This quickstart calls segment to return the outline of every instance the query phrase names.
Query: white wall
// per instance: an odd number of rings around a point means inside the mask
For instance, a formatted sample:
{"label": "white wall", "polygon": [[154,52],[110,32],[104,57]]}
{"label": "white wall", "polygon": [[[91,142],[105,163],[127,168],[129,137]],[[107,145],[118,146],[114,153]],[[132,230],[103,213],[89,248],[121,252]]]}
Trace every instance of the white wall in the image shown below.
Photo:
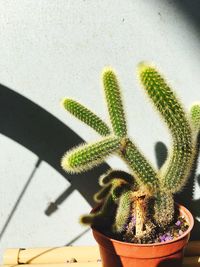
{"label": "white wall", "polygon": [[[199,87],[200,81],[199,69],[200,63],[200,37],[196,18],[184,6],[187,1],[180,1],[140,0],[94,0],[73,0],[45,0],[41,1],[29,0],[0,0],[0,83],[32,101],[53,115],[73,130],[86,141],[97,138],[96,134],[64,112],[59,104],[61,97],[67,96],[77,99],[97,112],[102,118],[106,118],[106,111],[103,100],[99,78],[102,68],[106,65],[111,65],[117,70],[123,89],[124,99],[129,122],[129,132],[155,165],[154,146],[155,142],[162,141],[169,145],[169,137],[164,125],[159,120],[159,116],[152,111],[152,107],[146,100],[135,76],[137,62],[143,60],[154,61],[167,77],[187,108],[192,102],[200,99]],[[0,255],[6,247],[20,247],[64,245],[86,229],[78,224],[78,215],[90,211],[90,206],[78,190],[74,190],[51,216],[46,216],[44,212],[49,202],[54,201],[70,184],[60,173],[47,163],[43,159],[12,217],[0,241]],[[19,130],[16,124],[11,135],[17,136],[23,127],[23,138],[19,143],[0,133],[0,232],[3,227],[32,171],[39,156],[22,145],[30,133],[26,128],[22,121]],[[89,232],[81,237],[75,244],[95,244]],[[15,111],[9,101],[3,103],[10,111],[8,119],[9,123],[15,120]],[[200,192],[197,184],[194,198],[199,199]],[[118,165],[118,161],[114,159],[108,162],[113,166]],[[2,119],[6,130],[6,112]],[[40,142],[32,145],[37,148],[44,144]],[[85,179],[86,190],[91,191]],[[59,131],[55,141],[55,147],[59,136]],[[4,88],[5,95],[10,90]],[[49,144],[49,153],[53,153]],[[34,120],[37,129],[37,122]]]}

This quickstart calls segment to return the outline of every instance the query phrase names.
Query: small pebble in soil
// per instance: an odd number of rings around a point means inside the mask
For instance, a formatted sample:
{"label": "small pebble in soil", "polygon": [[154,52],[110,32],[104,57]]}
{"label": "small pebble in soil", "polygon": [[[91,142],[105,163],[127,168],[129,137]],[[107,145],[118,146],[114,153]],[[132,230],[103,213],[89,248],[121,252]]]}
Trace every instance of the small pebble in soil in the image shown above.
{"label": "small pebble in soil", "polygon": [[175,224],[176,226],[180,226],[181,225],[181,221],[179,219]]}
{"label": "small pebble in soil", "polygon": [[177,221],[166,228],[165,232],[159,233],[157,233],[157,237],[156,237],[154,242],[163,242],[170,241],[180,236],[187,230],[189,226],[184,217],[179,216]]}

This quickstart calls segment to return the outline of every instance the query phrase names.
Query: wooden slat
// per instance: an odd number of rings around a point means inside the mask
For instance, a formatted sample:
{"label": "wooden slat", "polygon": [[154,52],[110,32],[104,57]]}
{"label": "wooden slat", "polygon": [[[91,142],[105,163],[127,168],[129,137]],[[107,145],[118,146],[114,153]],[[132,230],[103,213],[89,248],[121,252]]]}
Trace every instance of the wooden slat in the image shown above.
{"label": "wooden slat", "polygon": [[102,267],[102,264],[97,262],[88,262],[86,263],[74,263],[58,264],[35,264],[37,265],[32,264],[28,264],[12,265],[14,264],[10,265],[1,265],[0,267],[32,267],[30,266],[35,267],[71,267],[69,266],[74,267]]}
{"label": "wooden slat", "polygon": [[[84,263],[74,263],[56,264],[35,264],[37,265],[31,264],[22,264],[18,265],[14,264],[10,265],[1,265],[0,267],[35,267],[35,266],[38,267],[70,267],[68,266],[75,267],[102,267],[102,266],[101,262],[86,262]],[[200,258],[198,257],[186,257],[184,258],[183,267],[200,267]]]}
{"label": "wooden slat", "polygon": [[64,263],[72,261],[72,259],[76,259],[77,262],[81,262],[96,261],[100,259],[99,250],[97,246],[84,246],[80,247],[76,246],[77,247],[62,247],[46,248],[20,249],[22,250],[16,249],[10,249],[6,250],[3,256],[3,264],[35,264],[60,263]]}
{"label": "wooden slat", "polygon": [[[16,266],[29,267],[34,265],[38,267],[48,267],[46,266],[55,267],[63,267],[67,266],[82,267],[101,267],[100,257],[99,252],[98,246],[83,246],[79,247],[58,247],[50,248],[16,249],[10,249],[6,250],[3,256],[3,261],[4,265],[0,266],[1,267],[14,267]],[[186,267],[200,267],[200,241],[193,241],[188,244],[185,253],[184,263],[183,266]]]}

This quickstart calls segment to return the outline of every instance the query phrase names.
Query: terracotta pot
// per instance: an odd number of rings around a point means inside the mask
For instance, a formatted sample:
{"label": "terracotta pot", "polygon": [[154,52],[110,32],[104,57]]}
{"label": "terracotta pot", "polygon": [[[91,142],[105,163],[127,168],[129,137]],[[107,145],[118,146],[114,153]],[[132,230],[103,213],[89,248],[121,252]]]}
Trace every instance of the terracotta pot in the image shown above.
{"label": "terracotta pot", "polygon": [[192,229],[194,224],[194,220],[192,215],[184,206],[178,205],[177,206],[181,215],[183,215],[189,224],[188,230],[181,236],[174,240],[162,243],[146,244],[140,244],[128,243],[115,240],[106,236],[94,229],[92,229],[93,235],[99,246],[100,253],[103,265],[103,267],[169,267],[178,267],[182,266],[182,263],[184,251],[190,236],[190,233]]}

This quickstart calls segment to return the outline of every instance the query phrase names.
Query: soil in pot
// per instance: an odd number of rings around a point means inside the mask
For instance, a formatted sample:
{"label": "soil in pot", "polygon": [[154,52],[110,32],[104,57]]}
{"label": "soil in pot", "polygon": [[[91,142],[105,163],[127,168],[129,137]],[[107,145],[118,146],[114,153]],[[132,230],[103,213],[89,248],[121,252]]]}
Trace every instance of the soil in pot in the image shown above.
{"label": "soil in pot", "polygon": [[103,224],[99,225],[100,226],[96,229],[99,231],[103,234],[113,239],[125,242],[140,244],[145,244],[162,243],[168,241],[174,240],[182,235],[189,227],[188,221],[187,220],[184,215],[180,215],[178,208],[176,206],[174,220],[168,225],[164,228],[158,227],[160,226],[153,224],[150,220],[149,224],[153,225],[152,228],[151,234],[143,237],[144,238],[137,238],[135,235],[135,228],[136,220],[135,216],[130,216],[130,217],[127,223],[124,227],[124,231],[123,232],[119,234],[115,234],[110,231],[109,226],[105,224],[106,228],[102,227]]}
{"label": "soil in pot", "polygon": [[[115,235],[110,235],[110,233],[105,234],[108,235],[115,239],[122,241],[127,242],[142,244],[150,244],[174,240],[178,237],[182,235],[189,227],[189,225],[185,218],[182,216],[178,216],[172,223],[165,228],[162,228],[158,226],[156,226],[152,234],[149,238],[143,239],[133,238],[131,234],[131,238],[128,234],[123,233],[119,236]],[[130,220],[129,224],[133,222],[134,223],[135,218],[130,218]],[[129,228],[128,224],[126,227]],[[131,228],[134,229],[134,227]]]}

